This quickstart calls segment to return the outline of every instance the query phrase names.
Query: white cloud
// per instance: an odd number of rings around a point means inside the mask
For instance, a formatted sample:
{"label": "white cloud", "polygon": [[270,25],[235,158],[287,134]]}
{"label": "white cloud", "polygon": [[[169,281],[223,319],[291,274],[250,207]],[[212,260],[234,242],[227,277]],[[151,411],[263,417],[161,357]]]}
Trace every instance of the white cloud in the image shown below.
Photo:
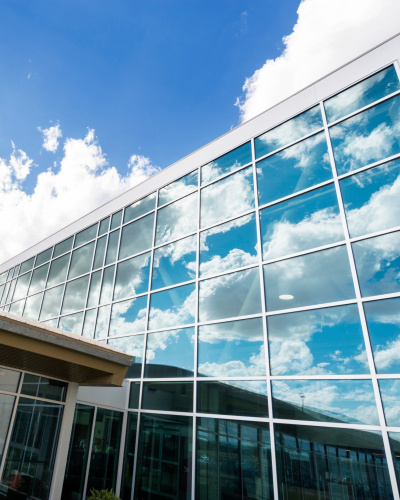
{"label": "white cloud", "polygon": [[352,422],[357,421],[361,423],[375,425],[379,423],[372,385],[370,381],[366,381],[322,380],[306,381],[275,381],[273,384],[273,392],[274,398],[281,400],[298,407],[302,407],[306,416],[309,409],[314,412],[321,413],[321,420],[326,420],[322,415],[337,418],[345,422]]}
{"label": "white cloud", "polygon": [[[70,223],[149,177],[158,171],[158,167],[153,166],[148,158],[135,155],[130,158],[128,173],[124,176],[119,174],[116,168],[109,165],[95,135],[94,130],[89,130],[85,138],[79,139],[68,138],[64,145],[64,154],[61,162],[34,178],[31,169],[33,162],[23,151],[14,147],[9,159],[0,158],[0,215],[2,222],[0,229],[0,238],[2,242],[0,254],[0,261],[6,260]],[[22,182],[28,179],[32,181],[34,188],[31,194],[25,192]]]}
{"label": "white cloud", "polygon": [[[252,167],[240,171],[218,182],[203,189],[201,195],[201,226],[204,227],[224,220],[254,208],[253,176]],[[231,200],[235,200],[234,205]]]}
{"label": "white cloud", "polygon": [[54,153],[57,151],[59,144],[59,140],[62,136],[62,132],[58,123],[57,125],[50,127],[47,129],[43,129],[39,126],[38,129],[43,135],[44,139],[42,147],[48,151]]}
{"label": "white cloud", "polygon": [[395,339],[397,340],[391,342],[387,342],[385,346],[378,346],[375,353],[375,363],[378,370],[384,372],[391,368],[393,364],[397,364],[400,358],[400,338]]}
{"label": "white cloud", "polygon": [[156,351],[165,351],[169,345],[178,342],[180,333],[186,330],[173,330],[161,332],[157,332],[156,334],[150,334],[148,340],[146,354],[146,362],[150,362],[156,358]]}
{"label": "white cloud", "polygon": [[[365,113],[360,114],[331,128],[331,135],[338,171],[338,173],[342,173],[362,167],[398,152],[398,137],[400,130],[399,122],[400,116],[398,100],[393,99],[390,103],[389,109],[384,113],[382,108],[373,109]],[[379,109],[381,109],[379,119],[382,123],[373,128],[375,119]]]}
{"label": "white cloud", "polygon": [[209,261],[203,263],[202,267],[201,265],[202,276],[211,276],[228,270],[247,266],[253,264],[257,261],[258,257],[242,250],[235,248],[230,251],[229,254],[224,257],[218,255],[214,255]]}
{"label": "white cloud", "polygon": [[198,370],[200,375],[206,376],[219,377],[217,376],[232,377],[239,377],[265,375],[265,357],[264,350],[262,347],[258,354],[251,356],[246,365],[242,360],[232,360],[224,363],[210,362],[206,362],[200,365]]}
{"label": "white cloud", "polygon": [[127,335],[145,330],[147,309],[147,298],[144,298],[144,303],[145,307],[142,307],[136,311],[134,309],[129,318],[125,315],[131,307],[137,302],[141,303],[143,306],[143,298],[142,298],[117,303],[113,305],[110,329],[110,335]]}
{"label": "white cloud", "polygon": [[[373,192],[369,200],[359,208],[346,207],[346,214],[352,236],[356,236],[375,232],[383,229],[398,226],[400,218],[400,205],[398,201],[400,198],[400,174],[392,183],[388,182],[380,187],[379,190]],[[362,186],[369,181],[370,171],[352,177],[355,182],[360,182]]]}
{"label": "white cloud", "polygon": [[286,220],[282,221],[275,221],[273,225],[273,232],[268,241],[263,244],[263,252],[264,260],[268,260],[283,255],[300,251],[304,249],[321,246],[327,243],[338,241],[344,238],[340,215],[335,213],[331,208],[326,208],[315,212],[297,223],[292,223]]}
{"label": "white cloud", "polygon": [[186,235],[197,230],[197,214],[198,212],[197,193],[194,193],[165,207],[158,211],[157,219],[156,244],[161,244]]}
{"label": "white cloud", "polygon": [[240,109],[242,121],[247,120],[289,96],[383,41],[398,33],[399,29],[400,3],[396,0],[303,0],[299,5],[297,22],[291,34],[283,38],[285,49],[281,55],[274,60],[270,59],[250,77],[246,79],[243,87],[244,95],[236,102]]}
{"label": "white cloud", "polygon": [[[173,306],[167,305],[162,309],[157,308],[152,305],[150,313],[149,326],[150,329],[158,329],[171,327],[185,324],[194,323],[194,315],[196,299],[196,292],[194,289],[181,303]],[[175,301],[176,303],[183,298],[179,294],[187,294],[188,288],[184,290],[180,289],[172,289],[169,293],[176,296]],[[165,301],[168,301],[165,297],[166,292],[161,292]],[[191,285],[187,285],[191,290]]]}
{"label": "white cloud", "polygon": [[144,181],[159,172],[160,168],[152,165],[150,159],[141,155],[131,155],[128,165],[130,172],[129,177],[134,178],[134,183],[131,185],[136,185]]}
{"label": "white cloud", "polygon": [[196,264],[191,260],[186,263],[185,256],[192,254],[197,251],[197,239],[196,234],[187,238],[182,239],[169,245],[166,245],[156,250],[154,256],[154,268],[159,268],[161,259],[168,258],[170,266],[172,266],[176,263],[184,264],[186,268],[190,271],[193,278],[195,278],[196,270]]}
{"label": "white cloud", "polygon": [[29,174],[34,161],[29,158],[25,152],[19,149],[17,150],[13,142],[12,143],[12,152],[8,160],[0,158],[0,193],[3,191],[12,191],[18,187],[22,181],[24,181]]}
{"label": "white cloud", "polygon": [[205,280],[200,283],[199,300],[199,315],[200,321],[205,321],[244,315],[251,314],[256,314],[261,312],[260,289],[259,276],[257,267],[243,271],[236,272],[218,277]]}

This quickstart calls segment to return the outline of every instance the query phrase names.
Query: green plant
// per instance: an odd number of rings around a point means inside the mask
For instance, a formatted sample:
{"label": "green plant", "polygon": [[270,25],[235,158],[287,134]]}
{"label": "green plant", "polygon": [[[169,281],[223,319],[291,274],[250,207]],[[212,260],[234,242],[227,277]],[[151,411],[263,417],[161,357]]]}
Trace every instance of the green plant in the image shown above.
{"label": "green plant", "polygon": [[112,489],[108,490],[97,490],[93,488],[90,491],[91,497],[90,495],[89,500],[121,500],[114,493]]}

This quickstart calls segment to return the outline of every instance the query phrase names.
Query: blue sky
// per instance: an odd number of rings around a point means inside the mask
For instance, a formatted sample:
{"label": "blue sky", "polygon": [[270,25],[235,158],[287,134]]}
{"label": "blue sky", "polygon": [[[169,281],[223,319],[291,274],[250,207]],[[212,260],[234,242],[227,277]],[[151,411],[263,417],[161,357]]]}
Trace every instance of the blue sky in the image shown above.
{"label": "blue sky", "polygon": [[11,140],[46,170],[55,157],[42,149],[41,135],[37,127],[46,128],[59,121],[64,137],[82,137],[88,128],[93,128],[109,161],[123,173],[131,154],[142,154],[151,158],[154,164],[165,167],[220,135],[239,123],[238,109],[233,105],[240,94],[245,77],[249,76],[269,58],[274,58],[283,50],[282,37],[291,30],[296,20],[299,0],[271,1],[236,1],[158,0],[142,2],[121,0],[114,2],[99,0],[55,1],[5,0],[0,4],[0,26],[2,42],[0,46],[1,98],[0,131],[0,157],[7,157],[11,151]]}
{"label": "blue sky", "polygon": [[1,0],[0,5],[0,218],[0,263],[15,255],[186,155],[398,32],[399,0],[149,0],[140,2],[133,0]]}

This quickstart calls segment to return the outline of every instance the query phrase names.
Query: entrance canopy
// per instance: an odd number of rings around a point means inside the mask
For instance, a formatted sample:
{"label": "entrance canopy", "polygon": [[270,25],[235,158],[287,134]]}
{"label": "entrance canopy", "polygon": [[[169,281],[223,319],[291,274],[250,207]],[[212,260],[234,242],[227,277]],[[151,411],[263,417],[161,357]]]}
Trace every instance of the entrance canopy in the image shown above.
{"label": "entrance canopy", "polygon": [[20,370],[30,371],[54,378],[58,378],[70,382],[75,382],[81,385],[100,386],[121,386],[127,370],[132,362],[132,357],[106,344],[33,321],[0,311],[0,365]]}

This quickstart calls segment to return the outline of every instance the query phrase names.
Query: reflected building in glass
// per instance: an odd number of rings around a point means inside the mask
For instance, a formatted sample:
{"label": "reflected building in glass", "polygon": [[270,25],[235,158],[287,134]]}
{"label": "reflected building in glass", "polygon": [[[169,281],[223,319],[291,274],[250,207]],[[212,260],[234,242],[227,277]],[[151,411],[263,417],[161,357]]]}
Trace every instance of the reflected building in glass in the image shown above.
{"label": "reflected building in glass", "polygon": [[[134,357],[122,388],[79,388],[62,476],[62,500],[87,498],[91,488],[113,488],[122,499],[185,500],[349,499],[384,500],[399,499],[400,461],[400,81],[400,35],[190,155],[0,267],[0,306],[3,311],[49,325],[118,349]],[[44,411],[13,386],[3,385],[0,370],[0,485],[12,486],[22,453],[16,445],[26,438],[18,421],[38,413],[47,421],[49,432],[58,433],[60,404],[52,402]],[[48,498],[43,481],[32,485],[31,498]],[[43,459],[47,469],[56,458],[56,451],[45,448]],[[13,409],[15,397],[19,399],[16,415]]]}

